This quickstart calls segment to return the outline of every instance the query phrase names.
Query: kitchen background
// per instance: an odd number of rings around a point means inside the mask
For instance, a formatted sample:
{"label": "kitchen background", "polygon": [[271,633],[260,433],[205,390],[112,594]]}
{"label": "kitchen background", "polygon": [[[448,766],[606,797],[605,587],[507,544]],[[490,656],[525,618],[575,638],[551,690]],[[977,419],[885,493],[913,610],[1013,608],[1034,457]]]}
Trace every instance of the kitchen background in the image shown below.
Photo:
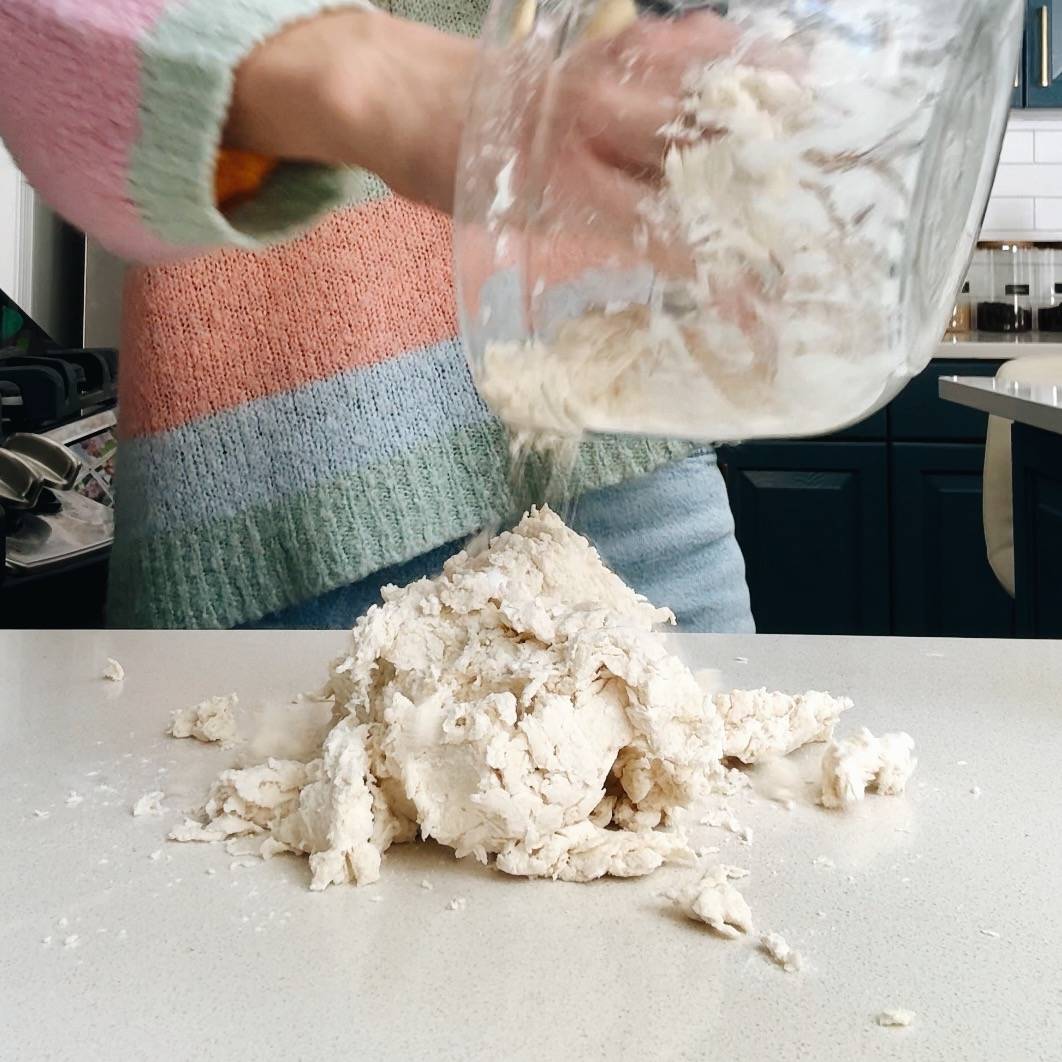
{"label": "kitchen background", "polygon": [[[982,518],[982,478],[987,418],[976,411],[940,401],[937,380],[946,375],[994,376],[1002,362],[1036,351],[1062,350],[1062,332],[1037,331],[1041,307],[1062,306],[1062,0],[1049,0],[1046,9],[1031,2],[1027,37],[997,178],[969,279],[969,292],[930,366],[892,404],[863,423],[831,438],[747,444],[721,452],[759,629],[764,632],[978,636],[1010,636],[1018,632],[1013,601],[987,563]],[[5,506],[0,528],[0,627],[94,626],[102,623],[116,444],[113,430],[123,268],[120,263],[61,223],[43,207],[0,146],[0,293],[0,386],[1,438],[15,430],[44,431],[77,450],[85,466],[72,491],[52,491],[32,511]],[[998,331],[970,331],[984,302],[996,307],[981,318]]]}

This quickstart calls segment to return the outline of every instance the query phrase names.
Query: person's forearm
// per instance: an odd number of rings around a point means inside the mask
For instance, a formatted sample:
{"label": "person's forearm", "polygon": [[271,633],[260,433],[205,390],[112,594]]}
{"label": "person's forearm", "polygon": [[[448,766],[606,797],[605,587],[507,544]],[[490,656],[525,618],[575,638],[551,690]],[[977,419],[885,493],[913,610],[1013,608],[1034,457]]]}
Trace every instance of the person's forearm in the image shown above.
{"label": "person's forearm", "polygon": [[446,210],[451,208],[456,161],[475,51],[474,42],[375,11],[345,11],[322,16],[294,25],[260,46],[239,66],[225,136],[225,146],[278,158],[361,167],[377,174],[399,193]]}
{"label": "person's forearm", "polygon": [[[359,172],[325,165],[275,165],[246,210],[219,211],[215,197],[215,162],[231,98],[235,69],[260,45],[282,35],[288,26],[342,17],[325,13],[340,8],[348,14],[366,10],[369,0],[76,0],[0,0],[0,38],[6,58],[0,69],[0,136],[25,175],[55,210],[120,255],[146,262],[174,259],[227,245],[255,249],[291,236],[357,194],[365,179]],[[305,109],[298,117],[305,131],[316,134],[320,126]],[[91,71],[91,77],[70,77],[69,71]]]}

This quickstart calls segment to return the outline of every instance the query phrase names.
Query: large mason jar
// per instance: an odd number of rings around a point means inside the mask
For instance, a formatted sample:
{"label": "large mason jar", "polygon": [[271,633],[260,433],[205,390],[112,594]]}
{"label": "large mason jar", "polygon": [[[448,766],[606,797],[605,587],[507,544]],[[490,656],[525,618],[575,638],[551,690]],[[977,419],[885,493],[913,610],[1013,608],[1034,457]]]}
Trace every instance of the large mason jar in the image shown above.
{"label": "large mason jar", "polygon": [[694,4],[655,0],[494,0],[486,25],[461,160],[456,207],[455,250],[461,324],[477,385],[488,404],[515,430],[553,434],[620,432],[721,441],[820,434],[857,422],[884,404],[926,365],[944,332],[978,234],[998,159],[1022,30],[1023,0],[742,0]]}

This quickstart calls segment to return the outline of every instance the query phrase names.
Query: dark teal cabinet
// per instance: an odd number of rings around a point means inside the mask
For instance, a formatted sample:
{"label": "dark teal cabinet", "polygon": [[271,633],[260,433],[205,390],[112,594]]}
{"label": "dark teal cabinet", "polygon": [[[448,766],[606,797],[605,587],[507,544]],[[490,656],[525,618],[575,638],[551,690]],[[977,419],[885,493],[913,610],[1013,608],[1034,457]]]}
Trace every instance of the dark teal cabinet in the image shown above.
{"label": "dark teal cabinet", "polygon": [[1062,108],[1062,0],[1029,0],[1023,56],[1024,106],[1031,108]]}
{"label": "dark teal cabinet", "polygon": [[1015,579],[1019,634],[1031,637],[1062,638],[1062,437],[1015,423],[1012,432],[1014,484],[1014,517]]}
{"label": "dark teal cabinet", "polygon": [[887,634],[942,636],[1009,636],[1015,631],[1014,603],[997,582],[987,562],[982,513],[982,481],[986,416],[940,400],[937,381],[941,375],[996,375],[998,361],[936,360],[885,409],[862,423],[828,439],[746,444],[719,450],[740,544],[745,557],[753,609],[759,630],[766,633]]}
{"label": "dark teal cabinet", "polygon": [[872,442],[804,442],[794,443],[749,444],[724,449],[719,455],[726,477],[739,542],[745,556],[754,614],[758,630],[765,633],[851,634],[887,634],[890,628],[888,554],[887,469],[885,445]]}
{"label": "dark teal cabinet", "polygon": [[903,635],[971,637],[1008,637],[1014,634],[1014,603],[997,581],[988,563],[983,530],[982,508],[983,446],[960,443],[895,443],[891,448],[890,514],[892,539],[891,573],[894,634]]}

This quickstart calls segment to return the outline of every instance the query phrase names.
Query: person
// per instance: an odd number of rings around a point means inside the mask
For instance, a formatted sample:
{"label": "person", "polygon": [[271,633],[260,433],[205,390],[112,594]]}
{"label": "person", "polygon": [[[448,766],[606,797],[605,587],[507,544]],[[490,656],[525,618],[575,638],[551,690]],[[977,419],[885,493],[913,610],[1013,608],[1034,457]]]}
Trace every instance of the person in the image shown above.
{"label": "person", "polygon": [[[507,513],[507,434],[476,393],[458,336],[452,280],[450,223],[459,147],[484,7],[480,0],[395,0],[384,9],[344,0],[5,0],[0,9],[0,135],[27,177],[60,213],[120,255],[140,263],[127,280],[121,353],[116,522],[107,622],[126,627],[347,626],[375,600],[382,585],[430,574],[471,535]],[[657,604],[671,606],[686,630],[751,631],[748,591],[723,482],[713,453],[678,440],[596,437],[581,443],[572,478],[579,497],[572,520],[620,575]],[[664,156],[661,128],[673,110],[690,38],[678,20],[643,21],[587,50],[564,86],[574,123],[565,140],[565,173],[598,202],[629,208]],[[719,54],[734,45],[731,28],[708,14],[697,46]]]}

